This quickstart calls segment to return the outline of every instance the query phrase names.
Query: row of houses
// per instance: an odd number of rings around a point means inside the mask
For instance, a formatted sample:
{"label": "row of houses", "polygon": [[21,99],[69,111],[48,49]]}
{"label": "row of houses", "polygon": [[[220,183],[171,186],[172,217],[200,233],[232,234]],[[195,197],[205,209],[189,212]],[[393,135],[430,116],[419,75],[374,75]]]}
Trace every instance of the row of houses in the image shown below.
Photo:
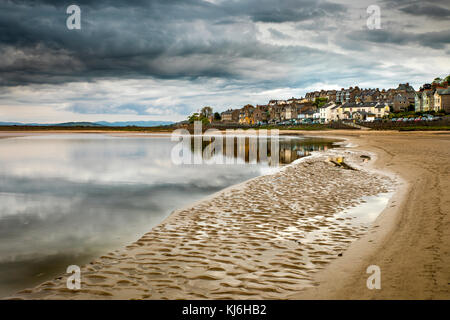
{"label": "row of houses", "polygon": [[[326,123],[332,121],[351,119],[369,120],[384,117],[391,109],[406,110],[414,101],[414,96],[411,96],[411,86],[407,83],[399,85],[395,92],[391,90],[367,89],[351,88],[340,91],[332,90],[309,93],[303,98],[293,98],[286,100],[270,100],[267,105],[246,105],[240,109],[229,109],[221,114],[221,122],[236,123],[248,125],[290,123],[315,122]],[[317,98],[326,98],[327,104],[320,109],[315,102]],[[396,108],[393,107],[395,102]],[[392,97],[392,101],[388,100]]]}
{"label": "row of houses", "polygon": [[[309,121],[324,123],[335,121],[351,119],[371,121],[376,119],[385,117],[389,112],[396,112],[413,110],[423,112],[443,110],[450,113],[450,92],[447,82],[424,84],[417,93],[409,83],[399,84],[397,88],[385,89],[374,88],[362,89],[357,86],[339,90],[321,90],[307,93],[304,98],[293,98],[286,100],[271,100],[265,105],[246,105],[240,109],[229,109],[221,114],[221,122],[236,123],[248,125],[275,124],[288,122],[295,123]],[[325,105],[319,108],[318,102],[322,101]]]}
{"label": "row of houses", "polygon": [[308,102],[300,102],[296,103],[286,104],[259,105],[255,107],[251,105],[245,105],[242,109],[234,110],[228,110],[222,113],[222,122],[238,123],[248,125],[290,123],[295,124],[307,122],[320,123],[328,123],[333,121],[352,120],[357,120],[372,121],[376,119],[380,119],[389,114],[390,110],[390,106],[386,103],[380,102],[346,102],[342,104],[338,104],[334,102],[330,102],[319,108]]}
{"label": "row of houses", "polygon": [[397,88],[387,89],[361,89],[357,86],[339,90],[325,90],[310,92],[306,94],[305,98],[309,101],[314,101],[318,98],[326,98],[328,102],[334,102],[338,104],[351,102],[356,103],[378,102],[388,104],[394,112],[413,110],[417,112],[442,111],[450,112],[450,100],[448,84],[445,80],[444,82],[434,82],[430,84],[424,84],[417,92],[409,83],[399,84]]}
{"label": "row of houses", "polygon": [[440,83],[436,82],[430,84],[424,84],[415,95],[415,112],[421,112],[438,111],[443,110],[446,112],[450,112],[450,89],[447,82]]}
{"label": "row of houses", "polygon": [[376,119],[380,119],[389,114],[390,110],[390,106],[386,103],[382,102],[346,102],[342,104],[337,104],[334,102],[330,102],[320,108],[320,123],[328,123],[334,121],[350,120],[369,121],[373,121]]}
{"label": "row of houses", "polygon": [[226,111],[221,114],[221,121],[224,122],[244,124],[248,125],[265,124],[276,124],[282,122],[291,121],[295,122],[297,119],[312,118],[319,119],[319,112],[313,103],[305,100],[292,98],[288,100],[272,100],[266,105],[259,105],[255,106],[251,105],[245,105],[243,108],[234,110],[231,109]]}
{"label": "row of houses", "polygon": [[326,98],[328,102],[333,102],[338,104],[349,103],[360,103],[375,102],[386,103],[392,107],[393,111],[397,112],[402,111],[406,111],[409,107],[414,105],[415,101],[415,89],[407,83],[401,84],[396,88],[387,89],[372,88],[362,89],[357,86],[339,90],[325,90],[310,92],[305,95],[305,99],[309,101],[314,101],[318,98]]}

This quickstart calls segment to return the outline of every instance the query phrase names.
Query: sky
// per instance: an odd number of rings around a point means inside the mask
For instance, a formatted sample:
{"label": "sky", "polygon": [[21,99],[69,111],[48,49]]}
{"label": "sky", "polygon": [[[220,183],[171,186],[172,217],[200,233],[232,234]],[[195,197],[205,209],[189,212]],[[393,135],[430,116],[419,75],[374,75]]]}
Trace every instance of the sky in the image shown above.
{"label": "sky", "polygon": [[[219,112],[249,104],[265,104],[271,99],[285,99],[304,96],[306,92],[323,89],[337,89],[357,85],[361,88],[390,88],[408,82],[417,90],[422,84],[450,74],[450,4],[449,0],[421,1],[385,0],[374,1],[308,0],[116,0],[1,0],[0,5],[0,121],[51,123],[73,121],[132,121],[159,120],[180,121],[207,104]],[[70,15],[65,11],[73,3],[81,9],[80,20],[81,29],[68,29],[66,22]],[[380,10],[379,28],[374,27],[374,11],[367,12],[369,6],[377,6]]]}

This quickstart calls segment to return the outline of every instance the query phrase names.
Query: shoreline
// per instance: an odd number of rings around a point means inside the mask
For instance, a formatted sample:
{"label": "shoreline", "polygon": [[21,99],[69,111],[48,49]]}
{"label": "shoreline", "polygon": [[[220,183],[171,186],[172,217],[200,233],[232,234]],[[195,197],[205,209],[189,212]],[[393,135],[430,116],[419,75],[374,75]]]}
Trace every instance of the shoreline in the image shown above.
{"label": "shoreline", "polygon": [[[450,271],[448,267],[450,260],[450,223],[449,196],[450,134],[446,132],[384,133],[365,132],[363,133],[347,133],[346,137],[357,144],[356,148],[375,152],[379,156],[372,164],[372,170],[387,170],[400,179],[401,184],[381,214],[377,218],[371,231],[350,246],[344,256],[334,261],[317,276],[322,285],[302,293],[292,295],[290,299],[450,299]],[[366,281],[370,275],[366,273],[366,268],[373,264],[381,266],[381,290],[367,290]],[[320,137],[329,137],[329,133],[322,133]],[[371,141],[371,137],[378,141]]]}
{"label": "shoreline", "polygon": [[[399,218],[399,212],[395,208],[395,203],[402,203],[407,201],[407,193],[410,187],[410,183],[398,175],[391,171],[387,170],[382,171],[375,166],[380,159],[378,154],[361,145],[355,144],[355,139],[349,137],[344,140],[349,142],[346,146],[369,153],[373,160],[369,164],[371,172],[387,175],[396,180],[398,184],[396,188],[385,207],[371,224],[370,231],[355,241],[351,243],[341,258],[333,261],[320,273],[316,277],[317,281],[321,283],[320,289],[317,287],[309,289],[302,293],[293,294],[289,299],[305,300],[314,299],[348,299],[337,292],[348,286],[349,278],[358,273],[361,273],[362,265],[372,266],[364,256],[368,256],[380,248],[387,237],[395,231],[395,225]],[[354,296],[353,299],[370,299],[377,298],[372,296]],[[371,275],[367,274],[366,278]]]}
{"label": "shoreline", "polygon": [[[348,299],[407,298],[411,299],[426,298],[446,298],[450,297],[445,279],[450,273],[441,268],[440,281],[437,286],[429,281],[436,280],[436,273],[432,274],[431,278],[421,273],[414,274],[414,269],[410,265],[413,258],[408,253],[406,246],[392,244],[400,239],[404,242],[408,242],[408,238],[404,239],[405,230],[399,230],[406,218],[410,218],[411,207],[407,205],[411,198],[411,191],[415,185],[412,179],[405,178],[405,169],[400,171],[398,163],[392,164],[392,160],[396,155],[386,144],[382,146],[378,143],[370,143],[368,139],[375,136],[377,140],[397,140],[397,146],[405,140],[409,141],[409,137],[426,140],[441,139],[448,147],[450,142],[450,135],[446,133],[410,133],[338,132],[294,132],[289,129],[289,134],[302,134],[313,137],[345,139],[351,143],[352,149],[371,153],[376,156],[370,161],[370,170],[386,173],[388,171],[393,175],[402,180],[400,186],[389,201],[387,206],[378,216],[367,233],[354,242],[343,252],[343,256],[335,259],[314,276],[318,286],[307,288],[303,291],[286,295],[287,299]],[[382,290],[368,290],[365,285],[367,277],[363,265],[374,264],[373,261],[379,262],[382,272]],[[127,296],[110,296],[103,291],[91,292],[91,295],[75,294],[62,290],[60,294],[49,298],[80,298],[84,297],[102,299],[111,298],[127,299]],[[190,205],[190,207],[206,202],[223,193],[229,192],[261,177],[257,177],[230,187]],[[444,230],[439,234],[446,237],[439,243],[431,242],[429,238],[422,242],[433,249],[437,246],[448,253],[448,233]],[[18,298],[38,298],[45,297],[32,290],[25,290]],[[388,253],[393,252],[397,253],[403,251],[403,264],[388,265],[397,256]],[[447,148],[443,154],[444,164],[443,172],[448,174],[449,156]],[[177,219],[175,213],[180,213],[184,209],[178,209],[162,222],[167,223]],[[407,269],[411,283],[405,283],[403,274],[396,269]],[[441,222],[448,223],[448,206],[444,207]],[[418,276],[421,281],[419,288],[432,287],[427,290],[409,290],[417,284]],[[448,259],[448,255],[443,257],[443,252],[437,252],[442,266]],[[54,283],[47,284],[44,291],[49,292]],[[141,298],[156,299],[152,295],[148,296],[144,294]],[[410,238],[420,241],[413,233]],[[214,297],[203,296],[198,298],[214,299]],[[449,200],[447,192],[444,202]],[[415,229],[422,226],[413,225]],[[415,260],[423,260],[422,256]],[[418,200],[424,200],[422,195]]]}
{"label": "shoreline", "polygon": [[[283,167],[274,174],[260,176],[222,190],[208,197],[177,210],[137,241],[119,252],[112,252],[101,257],[82,269],[87,288],[77,292],[66,290],[64,281],[48,281],[38,287],[21,291],[12,298],[86,299],[127,299],[131,298],[146,299],[245,299],[249,298],[276,299],[287,298],[299,285],[304,288],[315,285],[312,275],[343,251],[349,243],[366,231],[368,226],[351,225],[349,218],[333,220],[333,213],[364,203],[362,196],[387,192],[383,178],[362,171],[353,171],[335,167],[327,159],[337,153],[346,153],[345,157],[358,157],[346,152],[347,148],[337,148],[305,158]],[[328,188],[326,179],[316,179],[313,174],[326,176],[331,173],[330,179],[346,191],[334,200],[325,200],[316,194]],[[281,194],[269,204],[260,194]],[[298,205],[301,199],[312,214],[305,215]],[[153,269],[133,274],[131,266]],[[145,280],[133,282],[131,278],[149,275]],[[301,234],[313,237],[302,244]],[[265,279],[261,281],[253,279],[250,272]],[[249,201],[254,204],[242,208],[242,201]],[[298,181],[304,178],[308,180],[297,188]],[[315,232],[325,226],[325,231],[314,236]],[[192,248],[183,249],[184,243],[190,243]],[[120,283],[129,283],[129,287],[122,289]],[[291,191],[293,187],[298,189],[294,195]],[[303,251],[302,256],[298,256],[298,250]],[[215,228],[221,223],[224,228]],[[221,201],[230,202],[222,206]],[[311,194],[302,198],[307,191]]]}

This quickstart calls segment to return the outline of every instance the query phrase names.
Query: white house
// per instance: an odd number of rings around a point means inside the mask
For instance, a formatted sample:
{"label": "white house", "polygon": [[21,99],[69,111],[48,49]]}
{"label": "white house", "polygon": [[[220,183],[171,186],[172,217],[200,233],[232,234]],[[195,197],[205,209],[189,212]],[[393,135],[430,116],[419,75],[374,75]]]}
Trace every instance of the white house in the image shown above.
{"label": "white house", "polygon": [[377,118],[381,118],[388,114],[390,109],[388,104],[381,102],[373,102],[359,103],[347,102],[338,107],[338,119],[342,120],[345,119],[350,119],[354,118],[354,114],[357,112],[365,112],[358,115],[359,119],[362,115],[364,120],[367,115],[373,115]]}
{"label": "white house", "polygon": [[337,106],[335,103],[331,102],[324,105],[324,106],[319,109],[319,117],[322,123],[328,123],[328,122],[336,120],[336,112]]}

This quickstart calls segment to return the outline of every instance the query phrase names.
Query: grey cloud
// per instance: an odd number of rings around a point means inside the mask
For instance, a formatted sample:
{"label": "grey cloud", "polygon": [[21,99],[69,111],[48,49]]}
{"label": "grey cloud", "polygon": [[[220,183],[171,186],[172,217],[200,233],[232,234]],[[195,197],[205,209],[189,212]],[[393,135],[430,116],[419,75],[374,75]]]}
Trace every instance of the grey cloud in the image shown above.
{"label": "grey cloud", "polygon": [[381,1],[381,2],[385,8],[398,10],[402,13],[405,13],[409,15],[418,17],[421,16],[427,18],[435,19],[440,20],[446,20],[450,15],[450,4],[448,0],[386,0]]}
{"label": "grey cloud", "polygon": [[147,112],[148,106],[140,104],[121,104],[116,106],[112,105],[99,104],[85,103],[76,103],[71,106],[66,110],[72,111],[76,113],[87,114],[97,114],[101,113],[106,114],[122,114],[126,113],[140,115],[148,115],[149,113]]}
{"label": "grey cloud", "polygon": [[227,12],[230,12],[234,15],[241,13],[248,15],[253,21],[278,23],[285,22],[294,22],[317,19],[319,17],[330,14],[333,15],[345,11],[345,7],[342,5],[325,1],[301,0],[303,1],[293,0],[274,1],[268,0],[248,0],[250,1],[234,2],[226,2],[225,8]]}
{"label": "grey cloud", "polygon": [[278,39],[291,39],[291,37],[290,36],[283,33],[275,29],[271,28],[269,28],[269,32],[270,32],[273,38]]}
{"label": "grey cloud", "polygon": [[[69,3],[57,0],[11,0],[0,2],[0,102],[6,106],[45,104],[58,105],[63,101],[70,111],[88,114],[100,113],[117,114],[128,113],[147,116],[152,108],[165,112],[170,110],[160,106],[167,104],[171,110],[186,114],[205,104],[239,107],[241,103],[265,103],[264,91],[283,90],[299,92],[304,88],[320,83],[342,86],[353,85],[359,81],[379,83],[385,65],[374,63],[378,58],[370,47],[383,48],[383,44],[394,44],[420,57],[427,54],[423,47],[442,50],[431,50],[432,59],[448,55],[449,30],[437,29],[435,21],[441,21],[435,7],[448,8],[448,1],[419,2],[401,1],[377,1],[383,10],[392,9],[382,22],[383,30],[364,30],[366,12],[356,0],[342,5],[328,1],[294,0],[277,1],[273,0],[219,1],[211,2],[200,0],[121,0],[73,1],[82,8],[82,30],[67,30],[65,9]],[[139,98],[127,97],[108,98],[109,91],[101,94],[74,93],[64,82],[92,82],[86,92],[91,93],[98,82],[107,82],[110,90],[120,90],[128,78],[157,85],[157,89],[147,95],[144,87]],[[30,93],[18,95],[15,86],[28,85],[35,93],[46,84],[62,93],[58,96],[49,93],[43,98]],[[418,34],[410,32],[418,27],[414,4],[417,8],[428,7],[429,12],[423,17],[436,16],[429,22],[420,19],[424,29],[436,31]],[[409,75],[417,76],[413,67],[385,77],[407,82]],[[383,58],[393,64],[398,63],[396,48],[391,46],[384,51]],[[164,85],[180,85],[180,90],[164,91]],[[282,39],[292,45],[275,45],[275,39]],[[170,95],[159,101],[153,97],[166,94]],[[343,50],[331,50],[338,45]]]}
{"label": "grey cloud", "polygon": [[305,0],[301,1],[290,0],[278,2],[266,0],[262,1],[251,0],[238,2],[227,1],[216,4],[198,0],[146,1],[76,1],[82,7],[82,30],[68,30],[65,25],[66,14],[64,2],[48,0],[36,0],[32,1],[14,0],[0,5],[0,50],[5,58],[0,64],[0,85],[15,85],[31,83],[57,83],[67,81],[87,80],[104,77],[154,77],[166,79],[193,77],[241,78],[242,74],[237,66],[243,58],[262,59],[281,62],[286,59],[269,45],[259,43],[256,39],[257,29],[251,21],[277,22],[314,20],[321,16],[345,11],[343,6],[324,1]]}
{"label": "grey cloud", "polygon": [[418,44],[422,46],[437,49],[443,49],[446,45],[450,44],[450,29],[436,32],[414,33],[389,30],[384,30],[370,30],[356,31],[346,34],[347,38],[356,42],[365,41],[369,43],[374,43],[383,44],[383,43],[400,45],[409,44]]}
{"label": "grey cloud", "polygon": [[427,16],[435,18],[446,18],[450,17],[450,10],[446,8],[430,4],[426,5],[422,4],[415,4],[400,8],[400,11],[413,15],[418,16]]}

